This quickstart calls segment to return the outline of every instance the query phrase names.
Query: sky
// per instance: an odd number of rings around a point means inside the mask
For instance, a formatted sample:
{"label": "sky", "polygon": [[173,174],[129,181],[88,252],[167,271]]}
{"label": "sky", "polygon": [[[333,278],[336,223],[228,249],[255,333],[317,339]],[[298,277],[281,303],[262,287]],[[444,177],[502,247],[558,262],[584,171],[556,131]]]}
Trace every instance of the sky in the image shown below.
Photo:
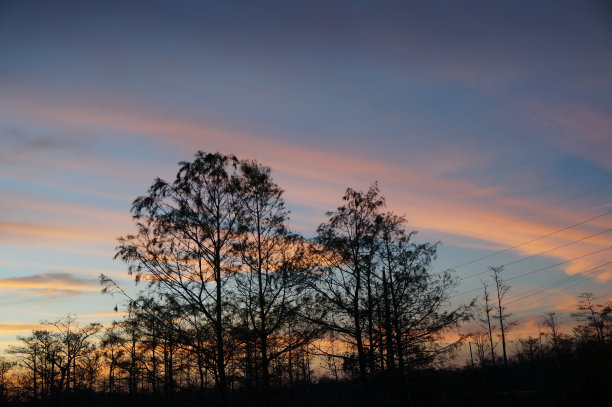
{"label": "sky", "polygon": [[172,180],[181,161],[190,160],[196,151],[232,153],[271,166],[274,179],[284,190],[293,229],[311,238],[327,212],[339,206],[346,187],[364,190],[377,181],[390,209],[406,217],[419,242],[441,242],[433,272],[454,268],[459,282],[452,304],[462,304],[479,295],[480,279],[488,280],[488,267],[506,265],[503,275],[511,287],[508,308],[519,323],[513,335],[532,335],[544,312],[557,310],[567,331],[580,293],[593,292],[602,302],[612,298],[612,8],[604,1],[358,1],[256,2],[212,1],[0,1],[0,351],[45,320],[55,320],[68,313],[77,314],[82,322],[108,322],[122,315],[112,310],[123,298],[101,294],[97,277],[102,272],[135,293],[126,265],[114,258],[117,237],[135,231],[130,216],[131,201],[145,193],[156,177]]}

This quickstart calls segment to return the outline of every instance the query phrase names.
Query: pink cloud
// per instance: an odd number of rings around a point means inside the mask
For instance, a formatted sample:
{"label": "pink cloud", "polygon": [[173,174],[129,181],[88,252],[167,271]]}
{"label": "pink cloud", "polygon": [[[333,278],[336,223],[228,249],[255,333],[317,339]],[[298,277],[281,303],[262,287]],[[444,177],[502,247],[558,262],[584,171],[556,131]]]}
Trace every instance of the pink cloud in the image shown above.
{"label": "pink cloud", "polygon": [[0,279],[0,289],[10,291],[14,293],[21,293],[27,295],[36,295],[71,296],[80,293],[90,291],[101,291],[97,280],[79,278],[67,273],[59,273],[57,274],[41,274],[19,277],[13,277]]}
{"label": "pink cloud", "polygon": [[568,104],[549,104],[533,101],[528,101],[521,103],[527,115],[535,121],[559,131],[542,134],[548,141],[556,147],[594,162],[608,170],[612,169],[612,118],[584,106]]}
{"label": "pink cloud", "polygon": [[[297,226],[306,229],[311,222],[324,221],[324,211],[333,209],[341,203],[340,198],[347,186],[365,190],[371,181],[378,179],[391,209],[408,216],[410,227],[427,231],[432,234],[463,236],[485,242],[476,244],[459,242],[453,244],[492,248],[503,248],[517,245],[584,219],[589,211],[578,212],[560,207],[551,208],[533,218],[520,218],[521,214],[536,212],[549,204],[529,199],[512,198],[502,187],[483,187],[473,182],[448,176],[475,159],[471,156],[448,161],[444,168],[430,171],[418,161],[398,164],[368,158],[364,155],[343,154],[254,134],[216,128],[177,117],[156,115],[145,111],[112,109],[107,106],[94,109],[85,107],[41,106],[25,103],[19,108],[48,119],[80,126],[100,126],[118,131],[138,133],[168,147],[191,153],[203,147],[213,150],[232,151],[243,157],[255,157],[273,169],[277,183],[287,188],[286,197],[288,202],[312,207],[320,210],[321,216],[297,216]],[[610,216],[515,249],[521,255],[532,255],[581,238],[604,228],[612,227]],[[132,229],[117,222],[92,236],[70,224],[66,227],[36,229],[33,225],[3,223],[3,227],[23,234],[27,232],[46,236],[75,237],[81,235],[91,239],[106,239],[110,241]],[[548,254],[563,261],[610,245],[609,236],[601,236]],[[594,256],[565,266],[566,273],[576,273],[599,264],[603,256]],[[112,176],[129,172],[128,162],[106,165],[102,162],[95,162],[94,167],[102,168]],[[602,144],[602,152],[608,145],[607,139],[594,135],[590,141]],[[608,124],[604,119],[597,129],[605,129]],[[135,190],[134,197],[143,192]],[[148,179],[159,174],[151,173]]]}

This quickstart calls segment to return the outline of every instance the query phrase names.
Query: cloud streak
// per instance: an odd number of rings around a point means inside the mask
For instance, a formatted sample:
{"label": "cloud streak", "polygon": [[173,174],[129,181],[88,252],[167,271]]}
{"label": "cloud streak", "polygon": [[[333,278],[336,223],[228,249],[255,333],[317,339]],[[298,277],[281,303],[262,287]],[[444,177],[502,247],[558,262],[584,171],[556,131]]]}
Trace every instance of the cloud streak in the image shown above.
{"label": "cloud streak", "polygon": [[15,294],[27,296],[27,295],[61,297],[69,297],[87,292],[100,291],[98,280],[80,278],[68,273],[58,273],[56,274],[39,274],[21,277],[12,277],[0,279],[0,289]]}
{"label": "cloud streak", "polygon": [[[153,139],[161,145],[192,152],[204,145],[216,146],[220,150],[235,152],[244,157],[255,157],[273,169],[278,182],[287,188],[287,201],[317,208],[322,213],[337,206],[345,186],[349,186],[365,189],[364,180],[381,180],[384,193],[388,196],[391,209],[408,215],[413,227],[447,235],[463,236],[489,242],[501,248],[517,245],[588,217],[586,213],[577,213],[571,209],[553,208],[533,219],[516,219],[517,215],[534,212],[545,205],[532,199],[511,197],[506,189],[497,187],[484,187],[466,179],[458,179],[453,175],[472,160],[457,159],[446,163],[445,171],[430,171],[417,160],[413,163],[395,163],[385,162],[360,155],[341,153],[270,138],[256,134],[223,130],[166,115],[162,120],[149,113],[108,110],[92,110],[57,105],[52,108],[28,105],[32,112],[63,122],[76,123],[83,126],[106,126],[120,132],[136,133]],[[110,240],[128,231],[120,230],[99,235],[73,229],[46,227],[38,228],[32,225],[5,222],[0,226],[18,236],[27,234],[74,239]],[[608,217],[593,222],[580,229],[569,230],[553,238],[535,242],[516,251],[521,255],[532,255],[584,237],[586,233],[612,227],[612,220]],[[601,236],[577,245],[548,255],[566,261],[610,244],[609,236]],[[564,268],[567,273],[573,274],[599,264],[601,255],[568,265]],[[482,231],[497,225],[506,225],[483,235]],[[315,217],[298,219],[303,224],[317,220]],[[609,279],[610,274],[602,274],[601,281]],[[108,171],[126,171],[114,167]]]}

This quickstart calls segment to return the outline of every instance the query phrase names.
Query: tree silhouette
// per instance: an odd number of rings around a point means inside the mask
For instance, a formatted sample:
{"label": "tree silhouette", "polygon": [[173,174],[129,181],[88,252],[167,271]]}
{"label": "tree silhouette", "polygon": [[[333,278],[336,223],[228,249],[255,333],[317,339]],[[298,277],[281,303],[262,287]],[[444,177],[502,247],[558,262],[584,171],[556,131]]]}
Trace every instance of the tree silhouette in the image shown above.
{"label": "tree silhouette", "polygon": [[592,293],[583,293],[578,296],[579,300],[578,305],[578,311],[572,314],[574,318],[583,323],[574,328],[576,332],[586,339],[593,339],[603,344],[606,342],[607,338],[612,332],[612,303],[606,305],[594,303],[595,297]]}
{"label": "tree silhouette", "polygon": [[362,400],[369,401],[369,378],[381,371],[397,371],[403,375],[407,366],[416,367],[425,366],[442,357],[456,346],[457,342],[443,345],[437,341],[443,333],[469,316],[469,306],[446,311],[449,296],[456,284],[450,273],[433,274],[429,270],[437,245],[428,243],[416,244],[410,241],[414,233],[407,233],[404,228],[405,219],[383,211],[386,201],[380,196],[378,186],[374,183],[366,193],[348,188],[342,199],[344,204],[333,212],[328,212],[329,221],[319,226],[315,252],[319,265],[313,282],[318,308],[318,322],[356,352],[344,358],[346,371],[356,371],[365,394]]}
{"label": "tree silhouette", "polygon": [[504,366],[508,366],[508,361],[506,345],[506,333],[515,323],[508,321],[512,314],[506,312],[504,301],[506,295],[510,289],[509,285],[505,284],[501,275],[503,271],[503,267],[491,267],[489,268],[492,273],[491,277],[493,278],[495,286],[496,300],[494,306],[496,313],[495,317],[499,322],[500,326]]}
{"label": "tree silhouette", "polygon": [[95,346],[90,339],[101,329],[100,324],[90,324],[86,326],[79,326],[74,316],[70,315],[53,322],[43,322],[49,329],[34,330],[30,336],[18,338],[20,345],[13,345],[9,347],[9,353],[17,356],[21,366],[27,369],[33,397],[58,397],[61,393],[73,390],[77,387],[77,383],[83,378],[78,375],[83,372],[81,368],[81,363],[87,360],[87,354],[95,351]]}
{"label": "tree silhouette", "polygon": [[483,324],[488,336],[489,345],[489,349],[491,356],[491,361],[494,366],[496,362],[495,359],[495,345],[493,339],[493,333],[495,329],[495,325],[492,323],[491,318],[492,318],[491,314],[494,309],[491,299],[488,282],[480,280],[483,288],[483,294],[481,307],[484,315],[480,320],[481,324]]}
{"label": "tree silhouette", "polygon": [[197,152],[194,162],[183,162],[174,182],[169,183],[158,178],[150,188],[148,195],[137,198],[132,207],[133,217],[138,230],[136,234],[120,238],[116,256],[130,265],[130,273],[134,274],[137,280],[145,279],[161,294],[171,297],[177,304],[192,311],[189,315],[193,327],[202,326],[196,318],[205,320],[211,327],[214,335],[211,352],[217,386],[222,403],[226,403],[228,386],[226,374],[227,356],[226,342],[229,332],[230,310],[227,303],[230,278],[238,271],[239,259],[236,254],[235,245],[239,244],[244,211],[237,174],[238,160],[233,156]]}
{"label": "tree silhouette", "polygon": [[[313,339],[316,329],[299,330],[298,320],[300,307],[305,307],[304,301],[307,297],[304,281],[308,276],[306,272],[306,250],[303,240],[298,236],[290,233],[287,226],[288,215],[282,195],[283,191],[272,181],[270,169],[252,161],[243,161],[240,165],[240,184],[243,214],[243,230],[236,250],[240,256],[243,266],[236,279],[237,306],[244,317],[243,322],[246,357],[246,364],[254,362],[251,352],[253,347],[258,349],[257,363],[264,391],[268,391],[270,384],[270,363],[293,349],[299,348]],[[289,335],[288,330],[293,325],[294,335]]]}

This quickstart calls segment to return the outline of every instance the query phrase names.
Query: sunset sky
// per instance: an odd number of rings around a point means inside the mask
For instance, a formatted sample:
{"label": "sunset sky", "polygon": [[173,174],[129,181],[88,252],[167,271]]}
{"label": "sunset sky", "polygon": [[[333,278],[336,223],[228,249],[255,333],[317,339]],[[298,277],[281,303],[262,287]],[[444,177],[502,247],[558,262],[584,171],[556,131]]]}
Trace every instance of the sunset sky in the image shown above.
{"label": "sunset sky", "polygon": [[[544,311],[573,311],[578,293],[591,291],[603,301],[612,298],[612,10],[604,1],[478,2],[331,1],[275,2],[191,1],[72,1],[32,2],[0,1],[0,350],[43,320],[54,320],[68,313],[78,314],[83,322],[108,322],[120,316],[112,311],[123,299],[101,294],[97,276],[103,272],[133,292],[145,286],[132,287],[124,264],[114,258],[116,238],[133,230],[129,209],[134,198],[145,193],[155,177],[174,179],[179,161],[190,160],[197,150],[231,153],[269,165],[285,195],[293,229],[311,238],[327,212],[339,206],[345,188],[365,189],[377,180],[391,210],[406,216],[419,241],[441,241],[435,272],[454,267],[461,280],[454,303],[468,303],[490,266],[507,265],[503,275],[511,286],[509,309],[520,322],[514,334],[529,334]],[[561,321],[568,330],[572,320],[566,313]]]}

